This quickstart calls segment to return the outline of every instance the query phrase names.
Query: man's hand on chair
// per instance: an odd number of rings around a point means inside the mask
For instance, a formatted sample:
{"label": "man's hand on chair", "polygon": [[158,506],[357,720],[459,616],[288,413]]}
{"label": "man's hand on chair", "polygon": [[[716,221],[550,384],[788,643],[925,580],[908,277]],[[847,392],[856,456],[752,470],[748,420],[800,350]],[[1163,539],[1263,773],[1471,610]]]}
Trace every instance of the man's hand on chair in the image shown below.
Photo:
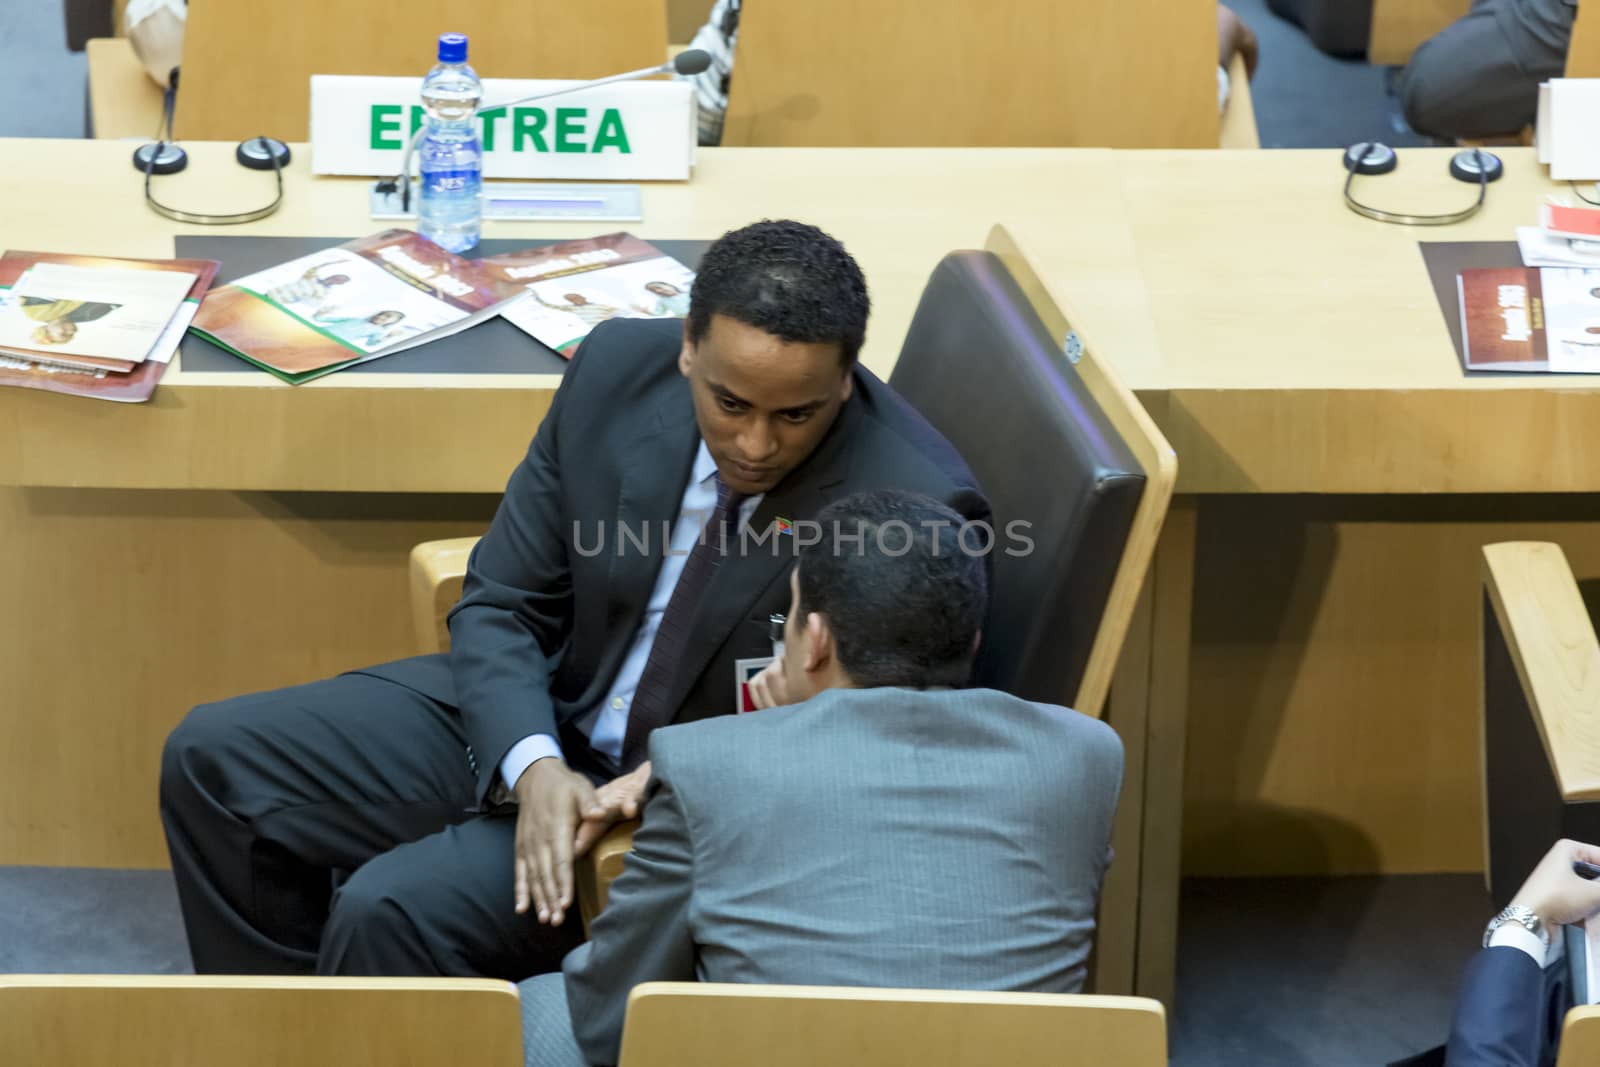
{"label": "man's hand on chair", "polygon": [[592,816],[585,816],[578,828],[573,847],[574,856],[583,856],[618,821],[636,818],[643,807],[652,766],[647,760],[635,770],[602,786],[595,793],[602,813]]}
{"label": "man's hand on chair", "polygon": [[604,810],[589,779],[569,769],[560,758],[537,759],[517,780],[515,792],[519,807],[515,835],[515,907],[518,914],[527,912],[531,903],[541,923],[560,925],[572,903],[574,891],[574,835],[581,821],[602,817]]}

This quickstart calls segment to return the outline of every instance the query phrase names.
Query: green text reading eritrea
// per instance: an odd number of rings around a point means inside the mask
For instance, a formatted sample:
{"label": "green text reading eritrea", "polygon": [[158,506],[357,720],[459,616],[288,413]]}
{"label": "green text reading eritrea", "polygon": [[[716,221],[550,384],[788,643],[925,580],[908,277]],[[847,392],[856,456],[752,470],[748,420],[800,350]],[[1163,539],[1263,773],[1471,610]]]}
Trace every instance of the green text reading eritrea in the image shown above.
{"label": "green text reading eritrea", "polygon": [[[569,153],[599,153],[607,149],[631,155],[628,137],[618,109],[604,108],[597,124],[590,125],[591,109],[581,107],[555,108],[553,122],[547,110],[536,107],[516,107],[507,112],[506,108],[493,108],[480,114],[483,147],[486,152],[496,150],[498,139],[503,136],[509,141],[500,150]],[[370,120],[370,147],[375,150],[404,148],[401,132],[402,105],[372,105]],[[423,123],[423,109],[419,104],[410,107],[410,127],[413,136]]]}

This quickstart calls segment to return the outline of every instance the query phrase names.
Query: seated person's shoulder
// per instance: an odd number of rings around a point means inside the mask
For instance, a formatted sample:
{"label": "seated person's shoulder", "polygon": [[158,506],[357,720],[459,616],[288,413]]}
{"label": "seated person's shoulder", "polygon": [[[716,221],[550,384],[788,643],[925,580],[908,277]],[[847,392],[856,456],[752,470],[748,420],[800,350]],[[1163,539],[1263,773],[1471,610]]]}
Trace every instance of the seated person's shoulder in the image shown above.
{"label": "seated person's shoulder", "polygon": [[889,485],[947,500],[954,491],[964,489],[982,493],[973,474],[956,448],[897,392],[862,369],[858,369],[856,378],[858,398],[862,405],[861,433],[864,447],[854,449],[852,475],[865,482]]}
{"label": "seated person's shoulder", "polygon": [[585,395],[601,392],[618,400],[625,400],[631,393],[658,386],[665,379],[682,379],[676,366],[682,340],[682,320],[616,318],[599,323],[588,335],[573,355],[565,372],[572,388]]}

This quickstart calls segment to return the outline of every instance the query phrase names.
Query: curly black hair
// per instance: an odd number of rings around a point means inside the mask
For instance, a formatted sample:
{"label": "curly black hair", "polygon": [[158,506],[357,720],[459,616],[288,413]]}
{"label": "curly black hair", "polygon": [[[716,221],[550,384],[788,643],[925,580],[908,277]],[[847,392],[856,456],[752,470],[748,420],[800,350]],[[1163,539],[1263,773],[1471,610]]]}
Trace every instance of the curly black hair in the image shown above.
{"label": "curly black hair", "polygon": [[764,220],[724,234],[705,252],[692,287],[687,326],[690,341],[699,342],[707,333],[712,315],[725,315],[792,343],[831,343],[839,345],[844,366],[853,366],[863,342],[870,306],[865,279],[857,263],[836,239],[814,226],[790,220]]}
{"label": "curly black hair", "polygon": [[857,686],[962,687],[969,684],[977,640],[987,607],[988,585],[983,556],[969,549],[962,535],[966,519],[931,497],[900,490],[877,490],[854,494],[831,503],[815,517],[821,539],[801,546],[797,562],[799,612],[823,614],[833,633],[838,661]]}

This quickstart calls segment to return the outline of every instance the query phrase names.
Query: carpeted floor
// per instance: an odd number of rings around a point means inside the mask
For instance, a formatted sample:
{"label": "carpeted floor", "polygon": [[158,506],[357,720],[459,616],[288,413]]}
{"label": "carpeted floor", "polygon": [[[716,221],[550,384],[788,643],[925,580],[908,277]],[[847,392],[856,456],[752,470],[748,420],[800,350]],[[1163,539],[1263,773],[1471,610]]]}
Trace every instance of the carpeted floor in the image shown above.
{"label": "carpeted floor", "polygon": [[[1178,1007],[1172,1021],[1173,1067],[1374,1067],[1443,1041],[1458,980],[1490,911],[1478,876],[1420,876],[1381,878],[1190,880],[1183,891]],[[0,867],[0,973],[183,973],[190,969],[171,876],[166,872]]]}

